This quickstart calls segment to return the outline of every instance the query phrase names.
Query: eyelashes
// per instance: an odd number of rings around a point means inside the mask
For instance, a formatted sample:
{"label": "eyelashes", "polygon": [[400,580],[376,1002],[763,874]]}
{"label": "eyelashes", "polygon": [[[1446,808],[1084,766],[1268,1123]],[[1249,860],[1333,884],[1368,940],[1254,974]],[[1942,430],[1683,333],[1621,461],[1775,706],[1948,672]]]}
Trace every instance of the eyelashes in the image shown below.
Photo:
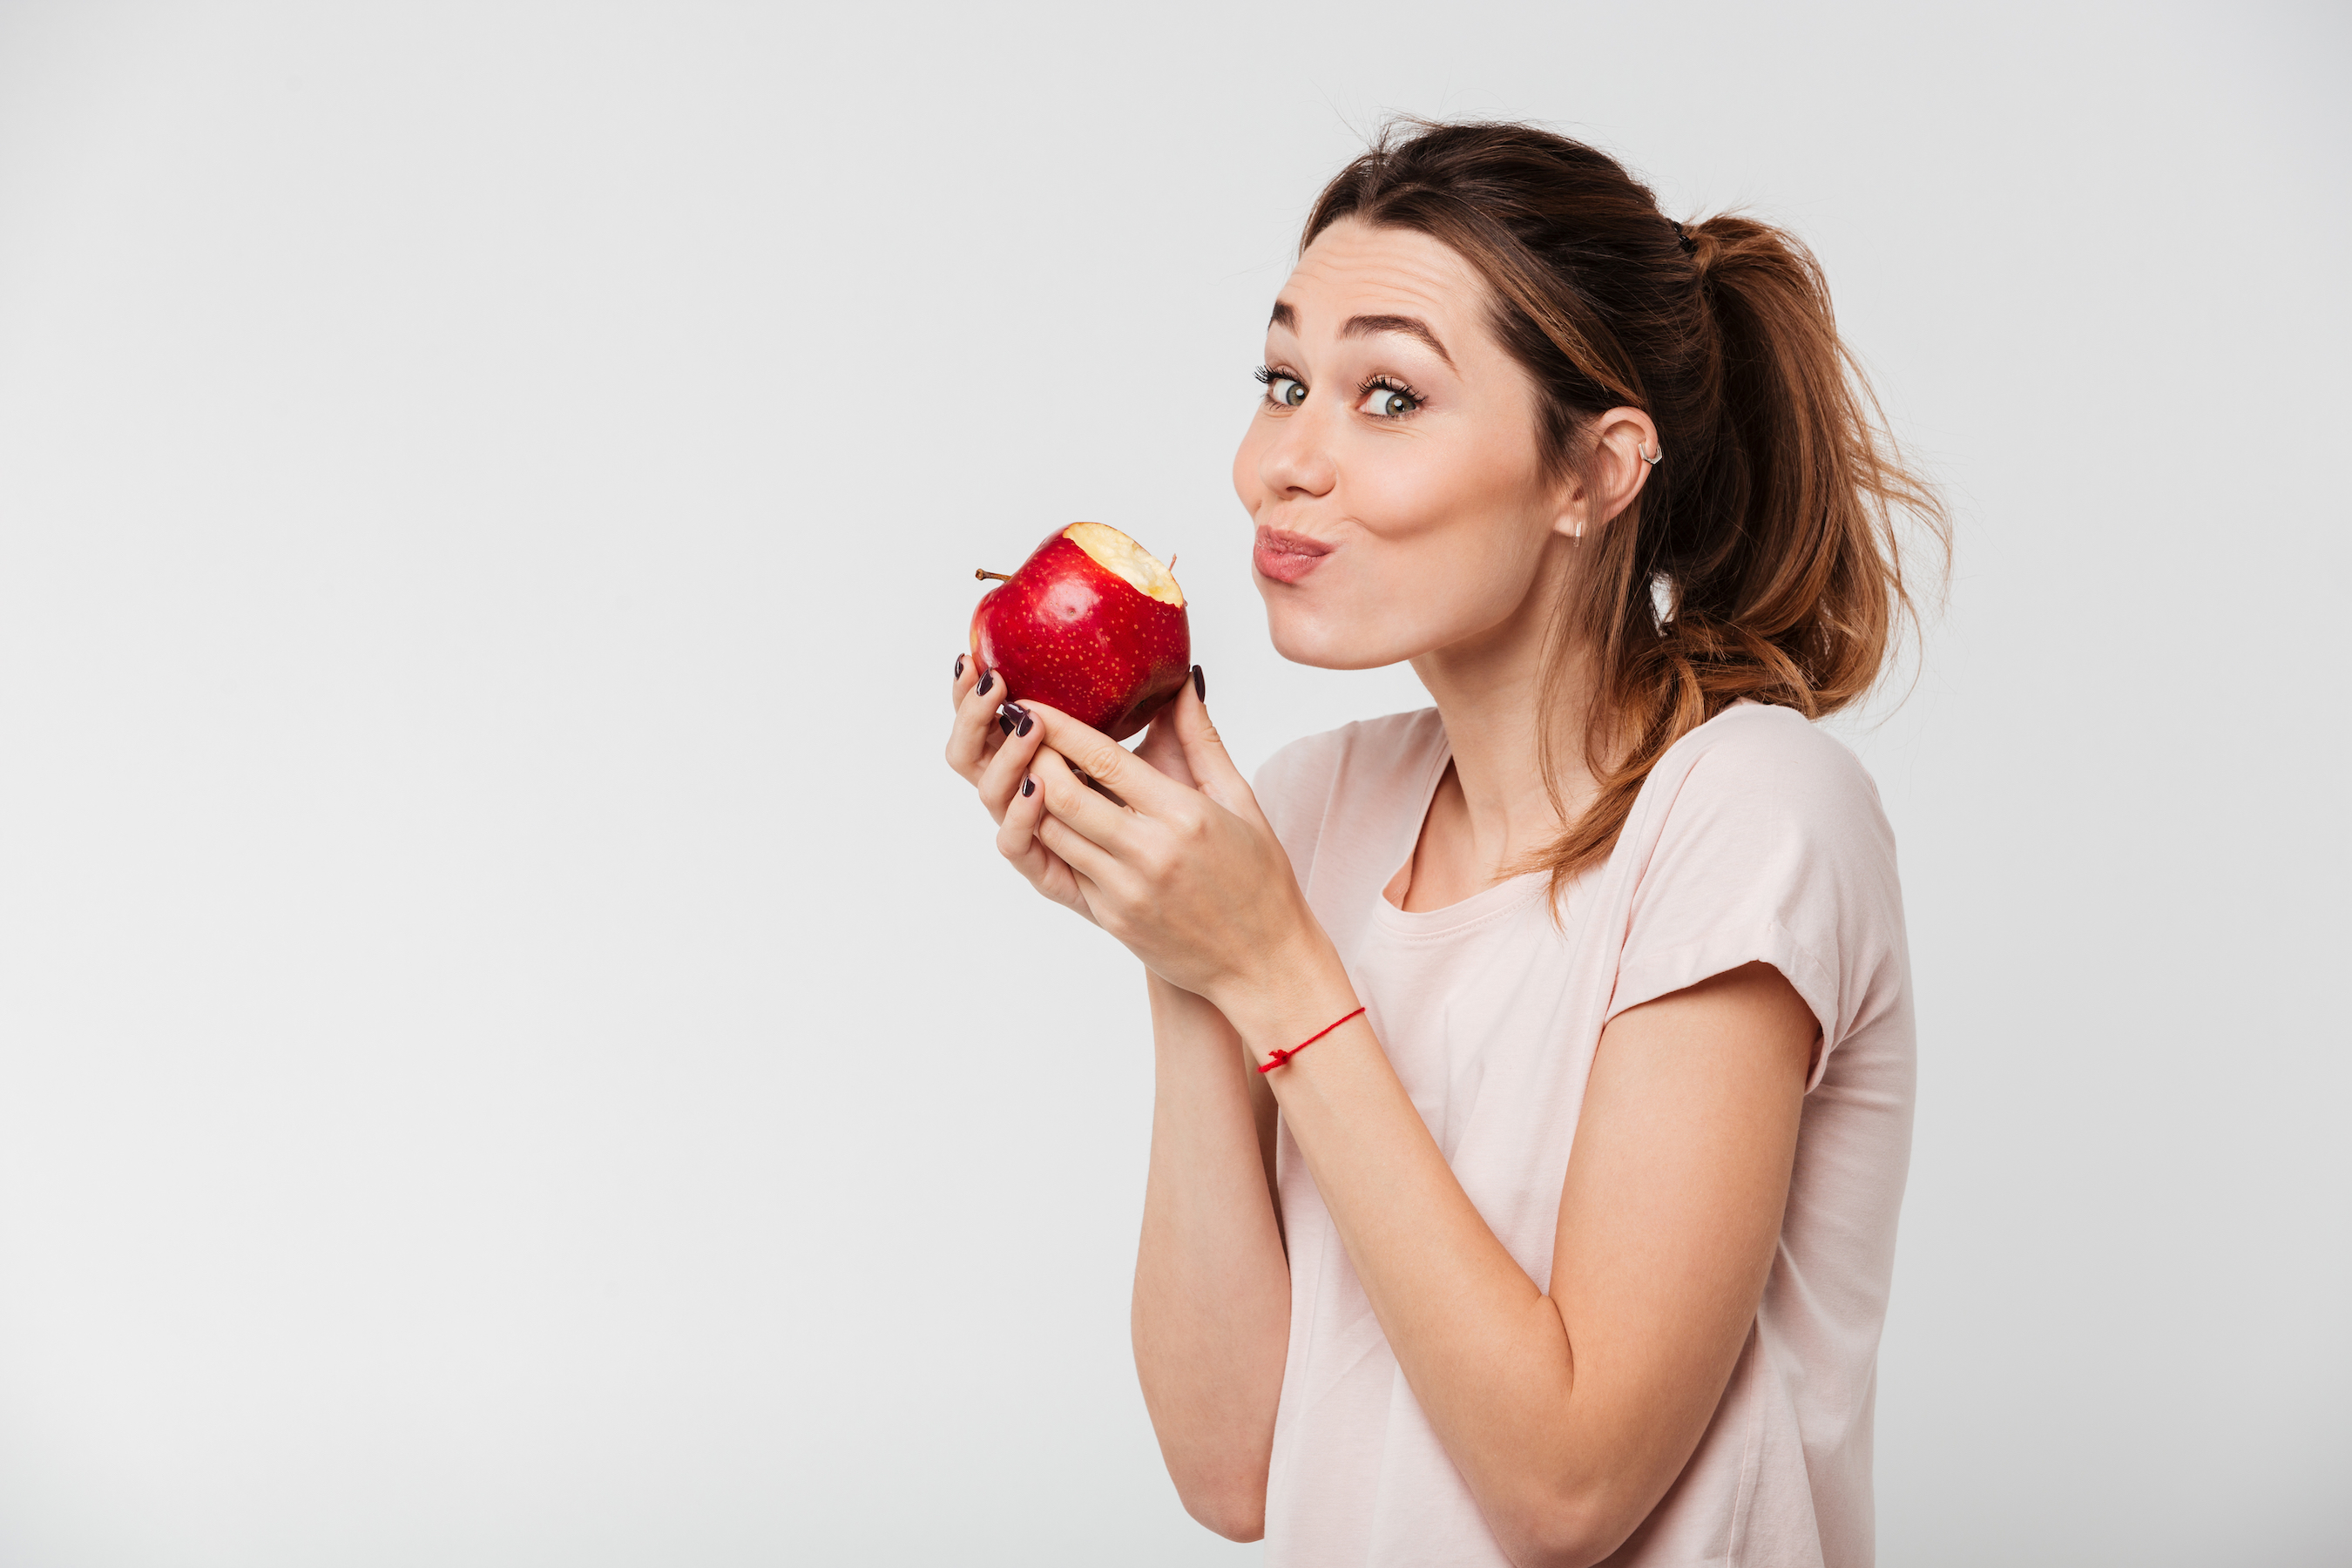
{"label": "eyelashes", "polygon": [[[1356,397],[1372,417],[1392,422],[1407,418],[1418,412],[1425,400],[1407,384],[1383,373],[1369,377],[1356,388]],[[1254,370],[1254,376],[1266,390],[1265,400],[1272,407],[1295,408],[1304,402],[1307,395],[1307,384],[1296,373],[1278,365],[1262,365]]]}
{"label": "eyelashes", "polygon": [[1419,410],[1421,399],[1407,384],[1387,375],[1376,375],[1367,380],[1358,392],[1367,405],[1366,411],[1378,418],[1396,420],[1409,417]]}
{"label": "eyelashes", "polygon": [[1281,368],[1260,365],[1255,372],[1255,377],[1265,389],[1264,402],[1269,407],[1292,408],[1304,402],[1307,390],[1303,381]]}

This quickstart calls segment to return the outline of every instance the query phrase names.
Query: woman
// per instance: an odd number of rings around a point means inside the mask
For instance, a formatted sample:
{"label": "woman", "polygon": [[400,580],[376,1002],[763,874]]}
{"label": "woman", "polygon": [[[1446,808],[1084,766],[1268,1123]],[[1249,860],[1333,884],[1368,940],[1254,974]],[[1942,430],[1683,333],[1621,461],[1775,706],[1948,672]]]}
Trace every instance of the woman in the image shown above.
{"label": "woman", "polygon": [[1291,660],[1340,669],[1410,661],[1436,703],[1289,745],[1246,784],[1210,725],[1200,672],[1132,753],[959,659],[949,757],[1000,822],[999,848],[1038,890],[1104,926],[1146,965],[1157,1053],[1157,1103],[1132,1322],[1139,1373],[1170,1473],[1192,1516],[1280,1564],[1864,1564],[1873,1557],[1870,1413],[1912,1113],[1913,1022],[1894,844],[1871,782],[1851,752],[1809,723],[1872,687],[1906,598],[1890,519],[1902,507],[1944,527],[1933,497],[1895,466],[1807,253],[1772,228],[1732,216],[1678,226],[1607,156],[1526,126],[1420,124],[1388,136],[1323,192],[1268,328],[1264,399],[1234,464],[1275,647]]}

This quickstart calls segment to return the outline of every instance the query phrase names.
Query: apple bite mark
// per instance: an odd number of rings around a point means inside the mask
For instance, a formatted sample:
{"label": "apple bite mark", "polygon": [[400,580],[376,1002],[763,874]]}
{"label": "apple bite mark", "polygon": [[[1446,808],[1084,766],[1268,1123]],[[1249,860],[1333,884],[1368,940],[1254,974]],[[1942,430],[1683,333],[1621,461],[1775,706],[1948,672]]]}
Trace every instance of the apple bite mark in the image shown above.
{"label": "apple bite mark", "polygon": [[1186,601],[1170,570],[1124,532],[1104,524],[1081,521],[1063,531],[1062,536],[1078,544],[1095,562],[1115,574],[1136,589],[1160,602],[1182,608]]}

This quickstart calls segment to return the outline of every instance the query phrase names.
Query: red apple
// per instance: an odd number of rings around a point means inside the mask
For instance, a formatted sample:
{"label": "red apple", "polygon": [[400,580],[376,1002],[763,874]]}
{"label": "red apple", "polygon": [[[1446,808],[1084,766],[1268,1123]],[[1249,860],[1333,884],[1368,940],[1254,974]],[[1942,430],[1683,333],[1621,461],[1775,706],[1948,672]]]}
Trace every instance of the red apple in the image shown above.
{"label": "red apple", "polygon": [[1122,531],[1105,524],[1081,521],[1051,534],[1009,578],[982,570],[980,577],[999,577],[999,584],[982,596],[971,624],[971,647],[981,668],[996,671],[1015,700],[1032,697],[1119,740],[1137,732],[1179,689],[1191,671],[1189,626],[1182,593],[1167,568]]}

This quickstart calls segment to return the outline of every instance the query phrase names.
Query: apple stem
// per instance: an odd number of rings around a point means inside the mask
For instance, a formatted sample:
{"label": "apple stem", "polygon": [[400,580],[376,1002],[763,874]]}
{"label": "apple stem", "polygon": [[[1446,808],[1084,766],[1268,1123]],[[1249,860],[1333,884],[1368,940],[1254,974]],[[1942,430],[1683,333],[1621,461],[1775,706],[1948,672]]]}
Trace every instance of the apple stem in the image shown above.
{"label": "apple stem", "polygon": [[976,580],[994,580],[1002,582],[1010,582],[1010,577],[1005,574],[991,572],[984,569],[976,569],[975,574]]}
{"label": "apple stem", "polygon": [[1177,557],[1172,553],[1168,562],[1167,569],[1171,574],[1177,559]]}

